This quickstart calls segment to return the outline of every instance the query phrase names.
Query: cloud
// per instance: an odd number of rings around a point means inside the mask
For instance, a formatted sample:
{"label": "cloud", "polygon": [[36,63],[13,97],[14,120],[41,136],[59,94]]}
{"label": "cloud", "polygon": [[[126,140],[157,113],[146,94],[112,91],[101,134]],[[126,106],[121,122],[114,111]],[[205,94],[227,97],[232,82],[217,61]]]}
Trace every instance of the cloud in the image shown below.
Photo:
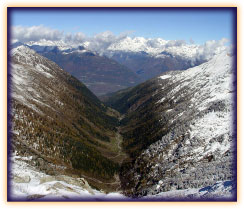
{"label": "cloud", "polygon": [[13,26],[12,29],[12,40],[17,40],[24,43],[31,41],[37,41],[44,40],[57,41],[61,40],[68,44],[75,45],[80,45],[87,41],[89,41],[90,42],[89,47],[90,50],[99,51],[97,52],[102,52],[107,49],[110,45],[121,40],[125,38],[130,34],[133,32],[131,31],[124,32],[118,35],[113,34],[111,31],[107,31],[100,33],[97,34],[91,37],[87,37],[84,33],[80,32],[74,33],[75,34],[69,33],[64,34],[62,31],[55,29],[49,28],[42,25],[38,26],[33,26],[29,27],[23,26]]}
{"label": "cloud", "polygon": [[42,25],[38,26],[33,26],[29,27],[21,26],[13,26],[12,29],[12,33],[13,39],[16,39],[21,42],[36,41],[38,41],[42,39],[50,40],[54,41],[59,40],[63,37],[63,32],[56,29],[52,29]]}
{"label": "cloud", "polygon": [[86,40],[86,38],[85,34],[81,32],[78,32],[74,34],[73,38],[73,42],[78,43],[82,42]]}
{"label": "cloud", "polygon": [[99,33],[92,37],[87,40],[90,42],[89,47],[89,49],[96,51],[98,51],[101,53],[103,53],[109,46],[122,40],[126,38],[130,32],[124,32],[118,35],[117,36],[110,31],[104,31],[106,32]]}
{"label": "cloud", "polygon": [[[62,40],[65,43],[69,45],[82,45],[86,42],[87,49],[103,54],[112,44],[116,44],[130,36],[134,31],[127,31],[116,35],[110,31],[106,31],[101,33],[96,34],[91,37],[87,37],[84,33],[80,32],[74,33],[65,33],[59,30],[46,27],[46,26],[41,25],[39,26],[33,26],[29,27],[21,26],[16,26],[12,27],[12,40],[21,42],[25,43],[31,41],[39,41],[45,39],[45,40],[56,41]],[[218,41],[214,40],[208,41],[202,45],[195,45],[191,39],[189,44],[197,47],[197,50],[191,58],[189,58],[193,65],[197,62],[209,60],[211,58],[216,54],[222,51],[227,49],[226,44],[228,40],[224,38]],[[145,39],[144,44],[150,48],[153,48],[160,53],[161,51],[165,51],[169,50],[172,54],[177,53],[177,51],[181,51],[181,47],[184,47],[188,45],[185,40],[171,40],[167,41],[159,38],[155,38],[151,39]],[[133,43],[134,38],[131,38]]]}
{"label": "cloud", "polygon": [[193,61],[199,61],[208,60],[214,56],[216,54],[220,53],[222,51],[227,50],[228,47],[224,46],[229,42],[229,40],[225,38],[221,38],[223,39],[217,41],[215,40],[206,41],[205,44],[199,46],[199,47]]}
{"label": "cloud", "polygon": [[171,40],[169,41],[168,42],[165,46],[166,48],[169,47],[174,47],[174,46],[178,47],[183,45],[187,43],[183,40]]}
{"label": "cloud", "polygon": [[86,42],[86,37],[84,33],[80,32],[78,32],[74,34],[69,33],[65,34],[64,38],[63,38],[65,43],[69,44],[73,44],[78,45],[84,42],[85,40]]}

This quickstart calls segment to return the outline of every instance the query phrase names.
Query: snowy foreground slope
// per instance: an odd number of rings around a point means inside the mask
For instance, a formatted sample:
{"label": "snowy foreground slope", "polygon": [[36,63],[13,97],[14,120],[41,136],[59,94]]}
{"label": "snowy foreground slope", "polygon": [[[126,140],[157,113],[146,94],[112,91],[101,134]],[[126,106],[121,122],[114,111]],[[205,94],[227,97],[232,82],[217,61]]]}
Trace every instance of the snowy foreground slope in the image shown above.
{"label": "snowy foreground slope", "polygon": [[34,167],[29,164],[33,157],[21,157],[16,155],[14,152],[11,158],[11,172],[10,177],[11,185],[10,198],[14,200],[64,200],[102,200],[107,199],[111,200],[115,199],[122,199],[127,198],[121,194],[117,193],[111,193],[107,194],[101,191],[96,190],[91,188],[88,183],[84,178],[76,178],[71,176],[63,175],[48,175],[43,172],[41,172]]}
{"label": "snowy foreground slope", "polygon": [[[84,178],[75,178],[70,176],[62,175],[51,176],[39,171],[28,163],[33,157],[19,157],[14,152],[11,158],[12,164],[10,176],[11,186],[10,199],[15,200],[41,201],[50,200],[79,200],[102,201],[100,200],[115,201],[128,201],[136,200],[127,197],[119,193],[106,193],[92,189]],[[234,187],[234,182],[228,181],[222,182],[220,181],[215,184],[203,188],[199,188],[180,190],[174,190],[167,192],[162,192],[158,194],[136,199],[139,201],[148,200],[178,199],[176,200],[185,199],[207,199],[212,198],[216,199],[221,198],[232,198]]]}

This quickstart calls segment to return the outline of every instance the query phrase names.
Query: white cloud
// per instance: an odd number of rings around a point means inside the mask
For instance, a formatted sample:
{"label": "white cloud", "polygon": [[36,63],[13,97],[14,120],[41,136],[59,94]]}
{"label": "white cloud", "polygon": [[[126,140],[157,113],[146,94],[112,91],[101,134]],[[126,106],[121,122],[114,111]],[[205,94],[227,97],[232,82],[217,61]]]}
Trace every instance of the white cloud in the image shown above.
{"label": "white cloud", "polygon": [[100,33],[97,34],[92,37],[86,37],[85,33],[80,32],[74,33],[75,34],[69,33],[64,34],[62,31],[56,29],[52,29],[42,25],[38,26],[33,26],[29,27],[23,26],[13,26],[12,29],[12,40],[17,40],[24,43],[31,41],[37,41],[44,40],[57,41],[61,40],[68,44],[74,44],[78,45],[88,41],[90,42],[89,47],[92,50],[98,51],[102,51],[108,48],[111,44],[119,41],[127,37],[131,32],[124,32],[118,35],[114,35],[111,31],[107,31]]}
{"label": "white cloud", "polygon": [[183,45],[187,43],[183,40],[171,40],[169,41],[168,42],[165,46],[167,49],[167,47],[171,47],[175,46],[178,47]]}
{"label": "white cloud", "polygon": [[199,46],[199,47],[193,61],[202,60],[208,60],[214,56],[214,55],[219,53],[224,50],[228,50],[226,49],[229,48],[224,45],[229,42],[229,40],[225,38],[220,39],[222,40],[215,41],[217,40],[212,40],[205,42],[205,44]]}
{"label": "white cloud", "polygon": [[89,49],[96,51],[100,51],[98,52],[103,53],[110,45],[120,41],[126,38],[130,32],[125,32],[118,35],[117,36],[115,35],[110,31],[104,31],[106,32],[99,33],[92,37],[87,40],[90,42],[89,47]]}
{"label": "white cloud", "polygon": [[78,32],[74,34],[70,33],[65,34],[63,38],[65,43],[70,44],[74,44],[78,45],[84,42],[85,40],[86,42],[86,37],[84,33],[80,32]]}
{"label": "white cloud", "polygon": [[[106,31],[101,33],[96,34],[91,37],[87,37],[84,33],[80,32],[74,33],[65,33],[59,30],[50,28],[49,28],[42,25],[38,26],[27,27],[23,26],[14,26],[12,29],[12,40],[23,42],[46,40],[49,41],[57,41],[61,40],[68,45],[81,45],[85,43],[89,50],[95,51],[102,54],[112,45],[121,44],[121,41],[125,40],[133,31],[129,31],[121,33],[118,35],[116,35],[110,31]],[[141,47],[147,47],[159,53],[163,51],[169,51],[172,53],[184,52],[183,48],[188,48],[187,45],[197,46],[197,51],[189,58],[193,64],[199,61],[208,60],[216,54],[228,48],[225,46],[228,40],[224,38],[218,41],[214,40],[208,41],[202,45],[195,45],[191,39],[189,45],[183,40],[168,40],[168,41],[158,38],[154,38],[152,39],[144,39],[145,41],[141,42],[143,46]],[[131,48],[133,44],[140,48],[137,38],[130,38],[131,42],[126,41],[127,47]]]}
{"label": "white cloud", "polygon": [[54,41],[59,40],[63,37],[63,32],[58,30],[49,28],[42,25],[38,26],[33,26],[29,27],[21,26],[13,26],[12,29],[12,38],[15,39],[16,39],[21,42],[36,41],[38,41],[42,39],[50,40]]}
{"label": "white cloud", "polygon": [[78,33],[75,33],[73,37],[73,41],[76,43],[84,42],[86,38],[85,34],[81,32],[76,32]]}

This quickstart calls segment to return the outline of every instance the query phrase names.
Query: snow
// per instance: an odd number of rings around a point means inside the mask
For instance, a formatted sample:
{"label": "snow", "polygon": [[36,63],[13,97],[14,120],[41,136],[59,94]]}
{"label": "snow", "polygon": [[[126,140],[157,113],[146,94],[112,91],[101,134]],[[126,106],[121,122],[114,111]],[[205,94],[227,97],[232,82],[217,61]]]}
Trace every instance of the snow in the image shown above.
{"label": "snow", "polygon": [[[192,106],[196,107],[199,111],[203,111],[208,107],[211,102],[216,102],[220,101],[226,105],[226,111],[222,111],[220,112],[216,111],[208,113],[202,118],[196,120],[193,128],[192,134],[197,135],[201,138],[212,138],[217,136],[221,134],[225,134],[231,132],[230,127],[232,126],[233,110],[233,93],[234,89],[233,82],[233,58],[226,54],[227,53],[222,53],[214,58],[208,62],[196,67],[187,70],[173,76],[167,74],[159,77],[160,79],[164,78],[171,78],[171,82],[181,81],[181,84],[172,90],[167,96],[173,100],[175,94],[185,87],[186,87],[193,92],[195,91],[197,93],[191,98]],[[183,112],[177,116],[179,117],[182,115]],[[162,103],[166,98],[162,98]],[[203,130],[205,131],[198,131]]]}
{"label": "snow", "polygon": [[201,188],[192,188],[181,190],[173,190],[166,192],[162,192],[155,195],[149,195],[145,197],[142,198],[145,199],[157,199],[161,200],[166,199],[177,199],[177,200],[181,199],[188,200],[192,199],[196,200],[199,199],[210,199],[212,198],[216,200],[219,199],[226,199],[226,200],[234,198],[232,190],[236,187],[236,183],[233,181],[219,181],[212,185]]}
{"label": "snow", "polygon": [[32,160],[32,157],[19,157],[15,152],[11,157],[11,172],[10,176],[11,188],[11,199],[23,199],[30,199],[35,197],[39,200],[45,200],[52,199],[50,200],[59,199],[65,199],[63,200],[72,199],[76,199],[83,200],[81,199],[102,200],[107,199],[107,200],[128,198],[117,192],[107,194],[101,191],[96,190],[91,188],[84,178],[79,179],[67,176],[62,175],[56,176],[51,176],[39,171],[28,163]]}
{"label": "snow", "polygon": [[53,41],[44,39],[41,40],[36,42],[35,41],[31,41],[26,43],[25,44],[29,46],[44,46],[55,47],[57,46],[60,51],[66,50],[70,49],[76,45],[74,45],[66,43],[62,40],[57,41]]}
{"label": "snow", "polygon": [[48,72],[44,71],[48,69],[49,70],[51,69],[49,69],[43,65],[42,64],[38,64],[35,69],[36,70],[43,74],[44,75],[49,78],[53,77],[53,75],[52,75]]}
{"label": "snow", "polygon": [[172,76],[170,75],[162,75],[164,76],[160,76],[159,78],[164,79],[170,78]]}
{"label": "snow", "polygon": [[150,38],[147,39],[142,37],[135,37],[133,38],[129,37],[125,38],[111,44],[106,50],[111,53],[118,51],[125,52],[142,52],[142,51],[147,53],[151,56],[158,58],[163,58],[167,56],[180,57],[190,61],[193,65],[197,60],[204,61],[209,60],[215,55],[227,50],[228,47],[224,46],[225,40],[213,41],[209,41],[202,45],[192,44],[188,44],[184,42],[175,40],[166,40],[159,38],[154,39]]}
{"label": "snow", "polygon": [[[40,90],[38,82],[49,80],[52,82],[55,80],[54,71],[49,66],[45,64],[47,61],[46,59],[39,55],[33,50],[28,47],[24,46],[20,46],[11,50],[11,56],[13,60],[10,64],[12,81],[11,86],[11,94],[13,98],[29,107],[39,113],[41,113],[36,104],[38,103],[47,107],[51,107],[47,104],[45,104],[43,97],[46,93]],[[62,104],[62,102],[59,103]]]}
{"label": "snow", "polygon": [[[183,186],[205,186],[209,182],[213,183],[219,180],[224,181],[234,179],[232,167],[233,161],[233,148],[234,132],[233,128],[235,124],[234,117],[235,104],[233,99],[236,93],[234,78],[235,69],[233,56],[223,52],[207,62],[196,67],[183,71],[179,71],[174,73],[168,72],[158,78],[159,85],[157,86],[162,90],[157,90],[156,97],[156,104],[161,103],[165,106],[165,101],[170,101],[168,108],[159,113],[162,117],[159,121],[165,123],[169,128],[169,133],[162,135],[162,139],[153,143],[142,152],[135,166],[146,166],[150,168],[145,178],[152,179],[158,179],[164,181],[164,185],[159,184],[146,188],[147,194],[158,193],[165,190],[171,190],[175,187],[166,183],[172,181],[181,188],[188,188]],[[170,191],[167,193],[162,193],[163,197],[169,197],[173,195],[185,197],[187,193],[197,197],[206,195],[195,190],[175,191]],[[176,179],[165,172],[172,172]],[[190,179],[191,183],[186,185],[183,180],[189,181]],[[153,168],[159,164],[159,170]],[[218,188],[223,188],[220,183]],[[228,197],[229,192],[225,191],[227,195]],[[186,173],[181,173],[182,169]],[[167,77],[167,82],[164,81]],[[176,140],[181,140],[180,143]],[[134,175],[137,175],[136,170]]]}
{"label": "snow", "polygon": [[221,142],[216,142],[212,144],[209,144],[209,140],[215,138],[216,138],[221,135],[224,135],[230,137],[227,135],[233,131],[231,130],[232,124],[232,118],[231,114],[225,113],[227,114],[223,114],[222,113],[223,117],[217,117],[219,116],[215,112],[211,112],[207,114],[204,117],[197,120],[195,120],[195,123],[193,127],[192,125],[192,132],[191,130],[192,137],[196,136],[201,139],[203,140],[205,148],[205,152],[201,154],[213,153],[217,150],[218,150],[222,153],[221,154],[225,153],[226,151],[230,149],[230,143],[226,140],[220,143]]}
{"label": "snow", "polygon": [[[10,176],[11,188],[10,186],[11,199],[16,200],[34,199],[39,200],[73,200],[71,199],[82,200],[128,200],[131,199],[117,192],[108,193],[108,194],[91,188],[83,178],[78,179],[67,176],[59,175],[61,176],[51,176],[39,171],[28,163],[29,161],[33,160],[32,157],[19,157],[16,152],[11,157],[11,172]],[[157,199],[165,199],[184,198],[182,199],[193,198],[195,199],[200,198],[232,198],[232,190],[235,185],[235,183],[231,181],[220,181],[212,185],[202,188],[191,188],[183,190],[174,190],[166,192],[162,192],[155,195],[149,195],[137,200],[150,199],[148,200]],[[157,188],[159,188],[163,181],[159,181]],[[79,186],[79,182],[85,182],[85,184]]]}
{"label": "snow", "polygon": [[[213,56],[227,50],[227,47],[223,44],[227,41],[224,39],[217,41],[207,41],[204,45],[190,44],[183,42],[185,41],[169,40],[165,40],[161,38],[155,38],[133,37],[125,36],[127,37],[120,38],[111,42],[107,42],[106,45],[102,44],[94,44],[93,39],[88,40],[78,43],[68,42],[63,40],[55,41],[47,40],[43,39],[37,42],[33,41],[27,42],[25,44],[34,48],[38,51],[49,50],[53,50],[55,46],[56,48],[64,53],[72,53],[80,45],[84,46],[88,50],[99,53],[100,55],[104,55],[111,56],[115,52],[131,52],[135,53],[142,52],[146,52],[149,56],[153,56],[157,58],[163,58],[167,56],[180,57],[189,61],[195,66],[196,61],[206,61],[210,60]],[[83,53],[82,49],[79,53]]]}

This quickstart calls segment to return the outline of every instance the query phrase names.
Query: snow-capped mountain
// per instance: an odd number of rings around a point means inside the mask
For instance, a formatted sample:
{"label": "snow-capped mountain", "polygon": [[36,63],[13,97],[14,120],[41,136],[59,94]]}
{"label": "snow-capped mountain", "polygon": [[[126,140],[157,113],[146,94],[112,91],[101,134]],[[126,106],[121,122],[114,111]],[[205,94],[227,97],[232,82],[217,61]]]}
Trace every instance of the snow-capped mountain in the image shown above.
{"label": "snow-capped mountain", "polygon": [[234,98],[236,94],[235,71],[234,58],[231,54],[221,53],[209,61],[196,67],[181,72],[177,71],[168,72],[157,78],[146,82],[119,95],[115,95],[107,103],[118,110],[127,114],[122,121],[123,126],[122,133],[124,137],[124,147],[134,159],[133,163],[124,164],[124,170],[121,175],[126,195],[143,196],[167,191],[177,189],[198,188],[213,184],[218,181],[230,180],[234,180],[234,158],[236,134],[235,125],[235,105]]}
{"label": "snow-capped mountain", "polygon": [[218,54],[227,49],[228,48],[224,45],[226,41],[225,39],[219,41],[218,45],[216,41],[207,41],[204,45],[192,44],[188,44],[184,41],[180,40],[166,40],[159,38],[151,39],[153,38],[135,37],[133,38],[129,37],[125,38],[113,43],[106,48],[105,54],[112,54],[116,52],[144,52],[151,56],[158,58],[162,57],[161,58],[165,56],[165,54],[169,54],[172,56],[177,56],[182,58],[188,60],[192,61],[192,65],[196,60],[201,61],[207,61],[213,57],[214,55]]}
{"label": "snow-capped mountain", "polygon": [[[38,51],[44,50],[46,46],[46,50],[49,49],[51,50],[52,48],[56,47],[61,51],[71,50],[73,48],[77,48],[78,46],[73,44],[69,44],[62,40],[56,41],[54,41],[42,39],[43,40],[38,41],[34,41],[26,42],[25,44],[31,48]],[[38,47],[39,45],[39,49]]]}
{"label": "snow-capped mountain", "polygon": [[217,54],[227,50],[228,47],[225,46],[225,39],[218,41],[209,41],[202,45],[192,44],[187,44],[186,42],[178,40],[164,40],[159,38],[153,39],[146,39],[142,37],[137,37],[133,38],[127,37],[117,42],[113,43],[105,50],[104,49],[102,53],[111,58],[126,66],[131,69],[144,81],[150,79],[159,75],[165,72],[173,70],[184,70],[189,68],[200,64],[209,60]]}
{"label": "snow-capped mountain", "polygon": [[[24,43],[42,55],[51,51],[56,53],[58,52],[64,54],[77,52],[81,53],[90,52],[98,56],[105,56],[125,66],[135,73],[136,73],[140,80],[143,81],[150,79],[170,70],[184,70],[200,64],[209,60],[217,54],[227,50],[228,47],[224,44],[228,41],[224,39],[217,41],[213,40],[201,45],[193,43],[189,44],[181,40],[166,40],[159,38],[155,38],[133,37],[126,36],[122,38],[114,38],[109,36],[106,32],[102,38],[98,40],[90,38],[78,44],[69,42],[63,40],[55,41],[45,40],[45,39],[35,42]],[[87,85],[91,85],[89,80],[89,82],[80,77],[77,78]],[[73,70],[69,70],[69,66],[60,66],[72,74]],[[48,57],[50,59],[56,62],[58,61],[53,59],[53,55]],[[113,86],[114,89],[118,90],[120,89]],[[93,88],[91,86],[91,90],[96,93]],[[122,86],[127,86],[129,85],[118,84]],[[134,85],[138,83],[135,81]],[[106,91],[105,93],[111,93]]]}
{"label": "snow-capped mountain", "polygon": [[105,94],[117,91],[121,89],[129,87],[134,86],[140,82],[140,80],[136,74],[131,70],[125,66],[122,65],[116,61],[105,56],[101,56],[97,53],[87,49],[82,45],[70,45],[62,41],[49,41],[44,40],[37,42],[29,42],[24,44],[34,50],[41,55],[53,61],[66,71],[75,77],[83,83],[95,94],[99,96]]}
{"label": "snow-capped mountain", "polygon": [[170,54],[173,56],[178,56],[185,59],[190,60],[194,62],[198,59],[204,59],[204,61],[211,59],[214,55],[218,54],[227,49],[225,44],[228,40],[223,39],[219,41],[207,41],[204,45],[194,44],[189,44],[184,41],[180,40],[166,40],[159,38],[153,38],[136,37],[132,38],[132,37],[127,36],[110,43],[105,44],[101,46],[93,42],[93,40],[82,42],[78,44],[76,43],[67,42],[63,40],[55,41],[47,40],[43,39],[39,41],[34,41],[26,42],[25,44],[31,47],[37,46],[44,47],[58,47],[59,51],[64,51],[78,48],[80,46],[97,53],[106,55],[111,56],[115,53],[122,52],[134,52],[132,53],[144,52],[150,55],[158,58],[165,56],[166,53]]}
{"label": "snow-capped mountain", "polygon": [[[165,51],[167,52],[167,48],[169,48],[173,55],[180,55],[187,57],[193,57],[197,47],[196,45],[187,45],[180,42],[178,42],[178,47],[175,40],[175,42],[164,40],[160,38],[152,39],[147,39],[143,37],[137,37],[133,38],[129,37],[126,37],[126,38],[119,41],[110,45],[107,50],[110,51],[115,51],[136,52],[145,52],[153,56],[156,56]],[[172,43],[172,47],[170,47],[170,43]]]}

